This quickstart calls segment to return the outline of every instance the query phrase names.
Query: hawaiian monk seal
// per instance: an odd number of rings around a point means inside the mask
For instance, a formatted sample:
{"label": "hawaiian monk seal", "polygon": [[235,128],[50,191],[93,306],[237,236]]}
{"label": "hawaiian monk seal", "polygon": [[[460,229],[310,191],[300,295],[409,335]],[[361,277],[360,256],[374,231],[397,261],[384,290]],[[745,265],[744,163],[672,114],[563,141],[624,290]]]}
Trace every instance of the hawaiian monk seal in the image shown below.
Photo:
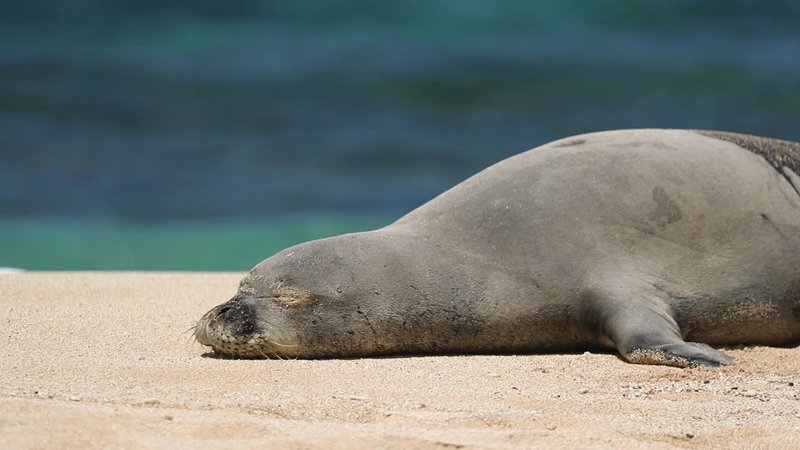
{"label": "hawaiian monk seal", "polygon": [[242,357],[339,357],[393,354],[541,352],[613,347],[629,362],[678,366],[727,365],[733,359],[707,345],[746,344],[779,345],[800,340],[800,143],[722,132],[679,130],[627,130],[593,133],[556,141],[501,161],[470,178],[384,228],[302,243],[262,261],[244,278],[234,298],[204,314],[195,327],[195,339],[221,353]]}

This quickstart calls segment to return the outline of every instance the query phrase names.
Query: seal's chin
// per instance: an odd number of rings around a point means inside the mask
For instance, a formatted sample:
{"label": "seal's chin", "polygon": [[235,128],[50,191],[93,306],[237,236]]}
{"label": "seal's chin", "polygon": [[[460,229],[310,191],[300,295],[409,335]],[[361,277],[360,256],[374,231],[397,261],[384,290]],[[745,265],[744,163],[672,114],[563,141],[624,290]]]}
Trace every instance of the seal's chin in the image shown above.
{"label": "seal's chin", "polygon": [[194,337],[200,344],[211,347],[214,352],[228,356],[243,358],[281,358],[294,356],[292,349],[297,346],[278,341],[275,331],[270,332],[259,322],[257,309],[255,305],[256,300],[243,300],[235,299],[210,309],[197,323],[194,329]]}

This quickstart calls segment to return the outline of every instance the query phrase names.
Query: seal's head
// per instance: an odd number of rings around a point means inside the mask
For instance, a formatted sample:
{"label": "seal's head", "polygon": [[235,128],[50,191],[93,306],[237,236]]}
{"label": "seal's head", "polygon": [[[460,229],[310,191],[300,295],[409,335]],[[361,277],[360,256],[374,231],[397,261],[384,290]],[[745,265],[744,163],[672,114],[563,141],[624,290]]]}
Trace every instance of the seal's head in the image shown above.
{"label": "seal's head", "polygon": [[[257,265],[243,279],[235,296],[227,302],[217,306],[204,315],[195,325],[194,336],[198,342],[212,348],[215,352],[236,357],[255,358],[309,358],[392,352],[389,344],[393,329],[390,306],[379,298],[383,293],[379,289],[392,274],[394,252],[371,232],[346,235],[304,243],[280,252]],[[370,322],[370,317],[381,316],[380,325]]]}

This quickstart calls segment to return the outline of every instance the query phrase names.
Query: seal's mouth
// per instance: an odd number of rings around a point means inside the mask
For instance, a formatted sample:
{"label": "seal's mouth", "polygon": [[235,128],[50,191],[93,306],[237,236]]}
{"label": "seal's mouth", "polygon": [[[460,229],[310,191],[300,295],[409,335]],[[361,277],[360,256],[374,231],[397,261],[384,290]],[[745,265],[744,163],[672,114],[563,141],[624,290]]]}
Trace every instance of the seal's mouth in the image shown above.
{"label": "seal's mouth", "polygon": [[194,337],[200,344],[211,347],[215,353],[238,358],[280,358],[291,356],[291,349],[297,346],[280,343],[274,336],[275,332],[269,333],[267,329],[272,327],[264,327],[263,321],[259,321],[257,303],[260,299],[234,299],[209,310],[194,326]]}

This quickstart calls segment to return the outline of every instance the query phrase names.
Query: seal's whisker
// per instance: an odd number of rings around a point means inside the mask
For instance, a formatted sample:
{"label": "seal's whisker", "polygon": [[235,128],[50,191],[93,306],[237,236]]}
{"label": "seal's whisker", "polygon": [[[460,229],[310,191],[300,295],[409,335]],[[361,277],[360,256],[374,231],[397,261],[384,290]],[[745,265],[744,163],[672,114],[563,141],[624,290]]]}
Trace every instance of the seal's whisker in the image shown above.
{"label": "seal's whisker", "polygon": [[267,342],[271,344],[279,347],[290,348],[294,348],[298,346],[297,344],[282,344],[272,340],[268,339],[266,339]]}
{"label": "seal's whisker", "polygon": [[188,332],[192,333],[187,336],[187,343],[190,345],[198,344],[199,342],[197,338],[196,330],[196,326],[193,326],[188,329],[182,332],[182,334]]}
{"label": "seal's whisker", "polygon": [[[274,351],[270,350],[267,355],[261,348],[257,348],[256,350],[267,359],[279,359],[283,360],[285,358],[282,358],[279,354]],[[267,339],[262,340],[262,344],[265,340],[267,342],[271,342]]]}
{"label": "seal's whisker", "polygon": [[258,354],[262,356],[266,359],[272,359],[269,355],[264,352],[261,348],[257,348],[255,349]]}

